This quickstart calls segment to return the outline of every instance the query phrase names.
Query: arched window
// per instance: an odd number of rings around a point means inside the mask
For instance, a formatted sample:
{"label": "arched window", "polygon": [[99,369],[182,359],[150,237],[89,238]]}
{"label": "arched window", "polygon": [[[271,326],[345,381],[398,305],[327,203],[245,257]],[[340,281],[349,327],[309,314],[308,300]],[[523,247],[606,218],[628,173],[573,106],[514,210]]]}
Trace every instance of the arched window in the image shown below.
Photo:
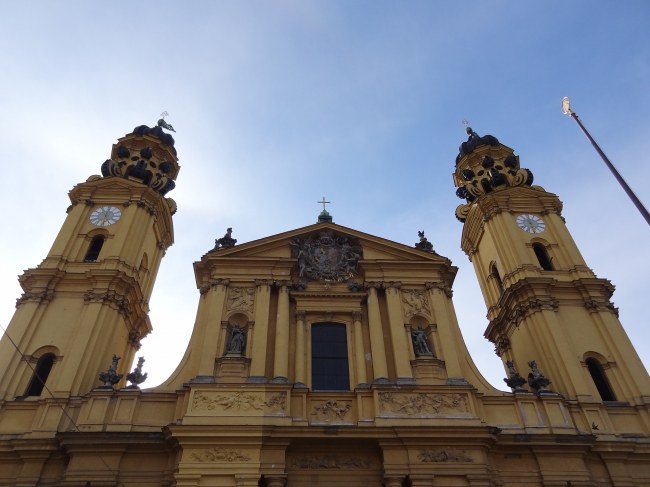
{"label": "arched window", "polygon": [[603,401],[617,401],[614,394],[605,375],[604,371],[599,361],[594,358],[587,358],[586,361],[587,367],[590,374]]}
{"label": "arched window", "polygon": [[106,238],[102,235],[98,235],[93,237],[86,255],[84,261],[87,262],[96,262],[98,258],[103,245]]}
{"label": "arched window", "polygon": [[540,265],[543,270],[548,271],[554,270],[551,261],[545,248],[543,244],[539,243],[534,243],[532,247]]}
{"label": "arched window", "polygon": [[44,385],[49,375],[54,364],[55,356],[54,354],[49,353],[42,356],[39,360],[35,369],[35,371],[26,392],[25,396],[40,396],[44,387]]}
{"label": "arched window", "polygon": [[327,322],[313,324],[311,328],[312,356],[312,390],[331,391],[350,391],[346,327],[342,324]]}
{"label": "arched window", "polygon": [[503,293],[503,284],[500,275],[496,266],[496,263],[493,263],[491,269],[491,274],[497,284],[500,293]]}

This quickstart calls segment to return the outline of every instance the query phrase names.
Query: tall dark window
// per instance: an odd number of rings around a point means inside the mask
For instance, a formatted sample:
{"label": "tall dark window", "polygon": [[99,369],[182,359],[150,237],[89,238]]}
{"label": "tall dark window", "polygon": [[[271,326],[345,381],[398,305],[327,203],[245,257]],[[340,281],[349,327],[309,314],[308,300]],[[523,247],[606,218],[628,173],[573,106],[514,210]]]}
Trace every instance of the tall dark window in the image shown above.
{"label": "tall dark window", "polygon": [[616,401],[615,396],[609,384],[599,361],[594,358],[587,358],[586,362],[589,372],[603,401]]}
{"label": "tall dark window", "polygon": [[498,286],[500,293],[503,293],[503,284],[499,273],[496,264],[492,265],[491,273]]}
{"label": "tall dark window", "polygon": [[86,262],[96,262],[99,256],[101,250],[104,243],[105,239],[103,235],[96,235],[92,240],[84,260]]}
{"label": "tall dark window", "polygon": [[40,358],[35,369],[33,376],[25,396],[40,396],[44,387],[44,385],[50,373],[54,363],[55,357],[53,354],[46,354]]}
{"label": "tall dark window", "polygon": [[312,389],[326,391],[350,391],[346,328],[344,324],[331,323],[314,323],[311,328],[312,354]]}
{"label": "tall dark window", "polygon": [[543,270],[548,271],[554,270],[551,261],[545,248],[542,244],[538,243],[534,243],[532,247],[540,265]]}

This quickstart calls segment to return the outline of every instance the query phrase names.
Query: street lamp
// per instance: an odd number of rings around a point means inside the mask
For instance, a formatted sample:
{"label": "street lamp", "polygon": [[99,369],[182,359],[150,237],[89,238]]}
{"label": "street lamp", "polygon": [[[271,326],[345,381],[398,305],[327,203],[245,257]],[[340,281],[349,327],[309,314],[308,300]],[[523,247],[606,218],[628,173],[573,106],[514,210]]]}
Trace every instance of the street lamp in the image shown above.
{"label": "street lamp", "polygon": [[649,225],[650,225],[650,214],[620,174],[585,128],[575,112],[570,109],[570,101],[569,97],[564,97],[562,101],[562,112],[573,118],[596,150],[612,173]]}

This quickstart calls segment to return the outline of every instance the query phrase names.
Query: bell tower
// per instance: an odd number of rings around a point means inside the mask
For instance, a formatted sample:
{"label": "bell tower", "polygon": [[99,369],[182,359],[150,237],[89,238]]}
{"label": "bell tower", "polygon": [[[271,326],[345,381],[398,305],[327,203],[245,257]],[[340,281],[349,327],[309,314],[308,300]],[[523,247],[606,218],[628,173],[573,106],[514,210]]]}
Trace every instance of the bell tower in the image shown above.
{"label": "bell tower", "polygon": [[15,313],[7,329],[8,334],[36,371],[31,369],[5,335],[0,342],[0,400],[37,397],[42,393],[42,386],[35,374],[46,380],[47,387],[58,396],[82,395],[99,385],[98,374],[110,365],[113,353],[121,357],[118,372],[127,372],[143,337],[152,330],[148,314],[148,304],[161,260],[174,240],[172,217],[176,210],[175,201],[164,196],[173,189],[180,168],[173,138],[157,126],[152,128],[142,125],[121,139],[112,148],[111,157],[101,165],[101,176],[95,174],[71,190],[67,217],[47,256],[36,268],[26,270],[19,278],[24,293],[17,300]]}
{"label": "bell tower", "polygon": [[529,362],[536,361],[537,368],[552,381],[549,389],[581,403],[629,403],[633,406],[650,403],[650,379],[618,318],[618,310],[610,300],[615,288],[607,279],[598,278],[586,264],[561,215],[562,203],[556,195],[534,185],[531,171],[521,168],[519,157],[492,136],[481,137],[468,127],[469,140],[461,145],[453,177],[459,197],[467,201],[456,209],[456,217],[464,224],[461,247],[473,263],[488,310],[489,325],[485,333],[504,363],[512,361],[520,375],[531,377]]}

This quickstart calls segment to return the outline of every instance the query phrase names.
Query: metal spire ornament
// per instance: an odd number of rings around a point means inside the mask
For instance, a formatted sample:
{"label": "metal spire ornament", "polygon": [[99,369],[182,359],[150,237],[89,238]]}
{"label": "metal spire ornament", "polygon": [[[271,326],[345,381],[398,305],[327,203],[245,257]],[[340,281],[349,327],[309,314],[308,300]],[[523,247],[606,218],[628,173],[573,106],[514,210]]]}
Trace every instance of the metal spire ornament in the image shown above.
{"label": "metal spire ornament", "polygon": [[171,124],[169,124],[163,119],[167,116],[169,116],[169,114],[167,111],[163,111],[160,116],[162,117],[158,120],[157,125],[163,128],[171,131],[176,132]]}

